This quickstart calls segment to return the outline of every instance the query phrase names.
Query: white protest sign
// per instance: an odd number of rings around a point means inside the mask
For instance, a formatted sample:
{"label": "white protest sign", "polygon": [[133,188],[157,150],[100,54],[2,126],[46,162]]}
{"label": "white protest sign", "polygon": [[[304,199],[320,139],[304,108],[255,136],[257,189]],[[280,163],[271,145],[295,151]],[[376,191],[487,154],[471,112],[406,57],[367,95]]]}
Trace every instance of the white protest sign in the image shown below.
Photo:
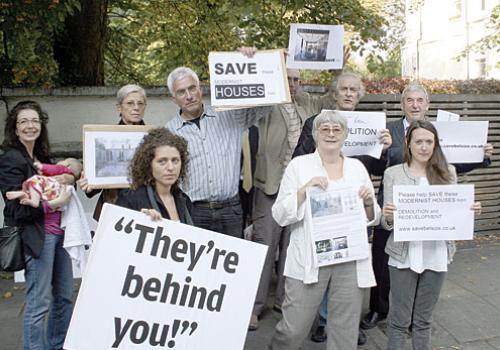
{"label": "white protest sign", "polygon": [[437,114],[436,121],[459,121],[460,117],[460,115],[455,113],[449,112],[444,110],[438,109]]}
{"label": "white protest sign", "polygon": [[348,126],[348,135],[346,140],[342,149],[343,154],[347,156],[364,155],[368,155],[373,157],[379,159],[381,155],[383,147],[378,138],[380,129],[386,128],[386,116],[384,112],[373,112],[341,111],[336,110],[347,120]]}
{"label": "white protest sign", "polygon": [[100,188],[129,188],[128,166],[133,157],[136,149],[148,131],[153,126],[139,125],[83,125],[83,162],[85,175],[89,184],[93,189]]}
{"label": "white protest sign", "polygon": [[211,101],[212,106],[222,109],[268,105],[291,102],[284,59],[284,50],[265,50],[256,52],[254,56],[250,58],[238,52],[209,52],[209,58]]}
{"label": "white protest sign", "polygon": [[334,69],[343,69],[343,51],[344,29],[342,25],[293,24],[292,24],[290,28],[287,68],[300,69],[315,69],[319,70]]}
{"label": "white protest sign", "polygon": [[456,122],[432,122],[437,130],[439,137],[441,147],[449,163],[473,163],[482,162],[484,158],[484,147],[487,143],[488,129],[488,121],[458,121]]}
{"label": "white protest sign", "polygon": [[473,240],[474,224],[474,213],[471,209],[474,199],[474,185],[442,185],[420,186],[401,186],[395,185],[393,191],[394,204],[396,208],[394,215],[394,241],[459,240]]}
{"label": "white protest sign", "polygon": [[305,222],[307,230],[311,234],[314,265],[318,267],[358,260],[369,258],[369,246],[366,225],[367,221],[365,211],[357,190],[351,187],[346,187],[331,181],[326,191],[315,186],[308,187],[306,192],[307,204]]}
{"label": "white protest sign", "polygon": [[267,248],[266,246],[167,220],[153,222],[145,214],[105,203],[66,339],[63,347],[68,350],[123,349],[151,349],[155,348],[191,350],[222,349],[243,349],[249,321]]}

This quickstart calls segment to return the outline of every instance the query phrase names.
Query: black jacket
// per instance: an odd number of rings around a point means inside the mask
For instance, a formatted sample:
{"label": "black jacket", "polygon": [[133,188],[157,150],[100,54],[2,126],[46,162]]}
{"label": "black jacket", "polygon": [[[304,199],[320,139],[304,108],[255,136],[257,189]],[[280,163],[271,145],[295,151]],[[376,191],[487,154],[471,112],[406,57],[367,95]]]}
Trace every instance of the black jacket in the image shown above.
{"label": "black jacket", "polygon": [[[6,192],[11,191],[18,191],[22,189],[23,182],[32,176],[37,174],[37,170],[33,164],[33,160],[24,148],[20,149],[11,148],[0,156],[0,189],[5,203],[4,212],[4,224],[7,226],[20,226],[23,228],[22,235],[25,253],[37,258],[39,257],[43,246],[45,237],[44,222],[44,216],[43,205],[36,208],[26,205],[21,205],[18,200],[8,200],[6,197]],[[38,159],[42,162],[49,163],[49,159]]]}
{"label": "black jacket", "polygon": [[[140,186],[137,190],[127,189],[120,191],[116,204],[123,207],[134,210],[139,211],[142,209],[154,209],[153,205],[149,199],[146,186]],[[180,190],[176,190],[173,194],[178,214],[181,222],[186,224],[193,225],[191,217],[192,202],[186,194]],[[162,217],[166,219],[170,219],[168,212],[163,204],[156,191],[153,191],[156,202],[161,212]]]}

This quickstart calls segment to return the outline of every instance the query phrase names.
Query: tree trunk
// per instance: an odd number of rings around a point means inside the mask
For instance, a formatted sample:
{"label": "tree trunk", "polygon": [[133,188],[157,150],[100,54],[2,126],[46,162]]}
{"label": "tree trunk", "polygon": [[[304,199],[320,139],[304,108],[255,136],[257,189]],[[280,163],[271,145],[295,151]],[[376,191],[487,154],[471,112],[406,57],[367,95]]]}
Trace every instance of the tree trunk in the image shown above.
{"label": "tree trunk", "polygon": [[104,50],[106,42],[106,31],[108,18],[107,13],[108,0],[80,0],[81,7],[81,11],[76,11],[74,15],[66,18],[64,31],[57,35],[54,50],[54,56],[59,65],[59,85],[90,86],[100,86],[104,85]]}

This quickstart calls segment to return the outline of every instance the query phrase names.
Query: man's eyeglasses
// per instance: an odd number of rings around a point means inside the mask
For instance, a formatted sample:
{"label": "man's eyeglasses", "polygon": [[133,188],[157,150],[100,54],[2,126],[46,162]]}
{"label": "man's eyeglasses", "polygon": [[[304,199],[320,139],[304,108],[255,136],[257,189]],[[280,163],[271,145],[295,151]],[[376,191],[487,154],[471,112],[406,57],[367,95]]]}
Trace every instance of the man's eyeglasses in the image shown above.
{"label": "man's eyeglasses", "polygon": [[190,96],[191,95],[195,94],[198,90],[198,86],[194,85],[190,86],[187,89],[177,90],[174,93],[177,98],[182,98],[186,97],[187,93],[189,92]]}

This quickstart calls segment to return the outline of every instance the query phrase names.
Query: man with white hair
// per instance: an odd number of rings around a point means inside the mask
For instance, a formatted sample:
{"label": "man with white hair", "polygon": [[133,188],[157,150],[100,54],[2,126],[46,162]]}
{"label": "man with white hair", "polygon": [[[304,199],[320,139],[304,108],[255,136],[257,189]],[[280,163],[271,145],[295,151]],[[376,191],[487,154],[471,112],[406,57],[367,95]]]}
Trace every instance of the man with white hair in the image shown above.
{"label": "man with white hair", "polygon": [[[236,237],[242,237],[242,228],[243,224],[242,211],[238,190],[240,174],[240,158],[243,132],[251,126],[262,117],[270,113],[271,107],[260,107],[219,112],[203,104],[202,97],[202,92],[197,74],[188,67],[178,67],[169,74],[167,84],[173,100],[179,108],[177,115],[165,125],[172,132],[185,138],[188,142],[189,159],[187,177],[187,181],[181,184],[182,189],[190,198],[193,203],[192,218],[195,226],[207,229]],[[243,48],[239,51],[250,57],[256,52],[255,48]]]}
{"label": "man with white hair", "polygon": [[[332,98],[326,95],[318,99],[310,99],[311,108],[317,113],[324,109],[334,109],[342,111],[354,111],[360,100],[365,95],[365,89],[360,77],[356,74],[351,72],[343,72],[334,79],[331,84],[331,93],[334,101],[332,104]],[[316,148],[314,141],[311,134],[313,122],[316,116],[312,116],[306,120],[296,148],[294,152],[293,157],[314,152]],[[385,168],[385,163],[376,161],[374,157],[363,157],[363,162],[369,171],[375,166],[379,165],[383,166],[379,169],[382,173]],[[390,146],[390,135],[387,129],[381,129],[379,135],[380,142],[384,144],[384,150]]]}

